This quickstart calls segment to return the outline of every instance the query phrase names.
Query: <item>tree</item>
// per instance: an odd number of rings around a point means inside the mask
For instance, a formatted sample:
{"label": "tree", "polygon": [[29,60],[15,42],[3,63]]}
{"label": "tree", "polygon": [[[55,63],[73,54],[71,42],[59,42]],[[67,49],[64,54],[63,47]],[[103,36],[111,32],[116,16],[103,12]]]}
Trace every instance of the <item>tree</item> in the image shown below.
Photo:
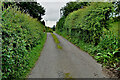
{"label": "tree", "polygon": [[43,21],[45,20],[41,21],[41,22],[45,27],[45,21]]}
{"label": "tree", "polygon": [[53,25],[53,31],[55,31],[55,25]]}
{"label": "tree", "polygon": [[15,4],[17,5],[15,6],[18,6],[22,12],[27,13],[29,13],[31,17],[32,15],[33,18],[37,18],[39,21],[43,18],[41,16],[45,15],[45,11],[44,7],[43,7],[38,3],[34,1],[35,2],[4,2],[4,7],[7,8],[8,8],[8,6]]}
{"label": "tree", "polygon": [[39,3],[35,2],[19,2],[21,3],[16,3],[17,7],[18,5],[22,11],[26,13],[29,13],[31,17],[32,16],[33,18],[37,18],[40,22],[41,18],[42,20],[41,16],[45,15],[45,10],[44,9]]}
{"label": "tree", "polygon": [[88,2],[68,2],[65,7],[62,7],[60,11],[62,11],[62,13],[65,17],[66,16],[70,13],[81,8],[83,8],[83,6],[87,6],[88,4]]}
{"label": "tree", "polygon": [[57,23],[56,28],[57,33],[58,32],[62,32],[63,31],[63,27],[66,17],[64,16],[63,15]]}

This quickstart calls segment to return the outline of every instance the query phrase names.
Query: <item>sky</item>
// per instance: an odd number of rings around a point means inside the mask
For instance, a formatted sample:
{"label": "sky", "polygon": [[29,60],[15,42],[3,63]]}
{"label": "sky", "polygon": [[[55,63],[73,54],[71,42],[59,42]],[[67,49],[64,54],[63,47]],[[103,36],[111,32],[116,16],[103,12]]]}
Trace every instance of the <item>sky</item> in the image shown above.
{"label": "sky", "polygon": [[[46,10],[44,17],[43,15],[43,19],[45,22],[46,26],[53,27],[53,25],[56,25],[56,23],[60,18],[60,9],[65,6],[67,2],[72,1],[77,1],[75,0],[36,0],[38,4],[39,3],[45,8],[45,12]],[[95,1],[98,2],[99,1],[101,2],[106,1],[110,1],[108,0],[92,0],[91,1]],[[85,1],[86,0],[80,0],[78,1]],[[86,1],[90,1],[90,0],[87,0]]]}
{"label": "sky", "polygon": [[56,25],[56,23],[60,18],[60,9],[65,6],[67,2],[72,1],[76,1],[74,0],[37,0],[37,2],[41,4],[45,9],[45,12],[46,10],[44,17],[43,15],[43,19],[45,22],[46,26],[53,27],[53,25]]}

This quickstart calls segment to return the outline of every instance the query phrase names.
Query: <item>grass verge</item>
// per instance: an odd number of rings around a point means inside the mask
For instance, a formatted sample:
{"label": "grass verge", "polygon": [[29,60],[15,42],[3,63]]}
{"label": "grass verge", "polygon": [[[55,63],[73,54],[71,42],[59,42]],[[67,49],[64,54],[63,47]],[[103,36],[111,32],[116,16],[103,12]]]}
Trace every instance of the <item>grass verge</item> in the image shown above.
{"label": "grass verge", "polygon": [[62,49],[62,46],[59,45],[60,42],[56,36],[56,34],[55,36],[52,32],[51,34],[54,40],[57,45],[58,50],[59,49]]}
{"label": "grass verge", "polygon": [[55,36],[52,32],[51,34],[56,44],[59,44],[60,43],[57,37],[56,38],[56,34]]}
{"label": "grass verge", "polygon": [[23,77],[28,77],[29,73],[30,73],[32,68],[35,66],[36,62],[39,58],[41,52],[43,48],[47,38],[47,34],[45,32],[45,35],[41,41],[40,39],[41,43],[41,44],[38,45],[31,50],[29,60],[29,66],[28,64],[29,68],[28,71],[25,73]]}

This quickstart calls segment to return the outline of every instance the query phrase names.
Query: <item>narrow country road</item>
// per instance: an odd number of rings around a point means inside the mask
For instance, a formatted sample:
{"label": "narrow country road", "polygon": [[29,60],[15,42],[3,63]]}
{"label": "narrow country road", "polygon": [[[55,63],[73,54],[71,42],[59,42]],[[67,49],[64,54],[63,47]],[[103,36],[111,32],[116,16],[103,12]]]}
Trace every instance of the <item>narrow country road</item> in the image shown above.
{"label": "narrow country road", "polygon": [[58,49],[53,39],[51,34],[49,33],[47,33],[47,39],[44,47],[42,53],[41,51],[41,55],[36,64],[35,67],[34,67],[29,75],[29,78],[66,78],[66,76],[69,77],[69,76],[73,78],[101,78],[105,77],[103,72],[102,71],[101,65],[96,62],[89,54],[79,49],[68,41],[60,36],[54,33],[58,38],[60,42],[60,44],[62,47],[62,49]]}

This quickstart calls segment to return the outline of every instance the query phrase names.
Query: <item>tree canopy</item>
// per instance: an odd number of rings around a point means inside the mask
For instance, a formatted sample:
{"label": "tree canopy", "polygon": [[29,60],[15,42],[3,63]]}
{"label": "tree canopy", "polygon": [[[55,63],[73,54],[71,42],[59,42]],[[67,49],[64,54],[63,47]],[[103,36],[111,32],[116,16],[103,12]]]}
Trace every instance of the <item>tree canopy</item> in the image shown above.
{"label": "tree canopy", "polygon": [[62,7],[61,10],[63,15],[66,16],[70,13],[81,8],[83,8],[83,6],[87,6],[88,4],[88,2],[68,2],[65,7]]}
{"label": "tree canopy", "polygon": [[33,18],[37,18],[40,22],[41,20],[43,15],[45,15],[45,11],[44,7],[42,7],[39,3],[35,2],[4,2],[4,8],[6,8],[11,5],[15,4],[19,7],[21,11],[25,13],[29,13],[31,17],[32,16]]}

